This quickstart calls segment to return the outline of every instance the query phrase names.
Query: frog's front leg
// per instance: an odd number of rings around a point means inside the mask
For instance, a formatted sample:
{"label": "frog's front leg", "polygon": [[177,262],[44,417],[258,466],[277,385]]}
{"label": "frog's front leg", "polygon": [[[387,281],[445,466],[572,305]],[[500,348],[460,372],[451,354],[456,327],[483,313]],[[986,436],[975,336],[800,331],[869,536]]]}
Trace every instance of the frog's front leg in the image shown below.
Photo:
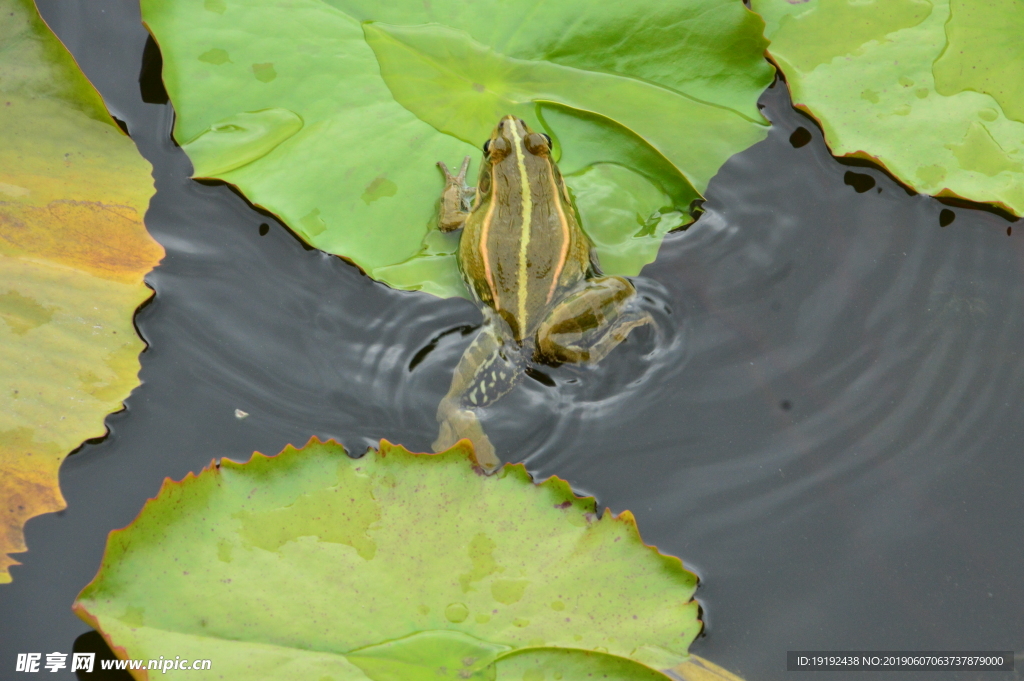
{"label": "frog's front leg", "polygon": [[467,187],[465,181],[471,157],[466,156],[457,175],[452,175],[445,163],[441,162],[437,164],[442,170],[445,176],[445,186],[442,192],[438,221],[438,228],[444,232],[453,231],[462,227],[469,215],[469,210],[476,192],[474,188]]}
{"label": "frog's front leg", "polygon": [[622,277],[607,276],[585,280],[550,311],[537,330],[537,353],[540,359],[559,362],[598,362],[626,338],[633,329],[654,322],[650,314],[636,307],[636,292],[631,283]]}
{"label": "frog's front leg", "polygon": [[473,442],[478,462],[487,470],[494,470],[500,463],[493,446],[483,430],[475,410],[489,405],[511,391],[523,374],[525,364],[518,344],[512,340],[513,336],[507,322],[489,308],[484,308],[485,323],[476,337],[464,353],[455,370],[449,391],[438,407],[439,436],[432,446],[435,452],[444,451],[461,439],[468,438]]}

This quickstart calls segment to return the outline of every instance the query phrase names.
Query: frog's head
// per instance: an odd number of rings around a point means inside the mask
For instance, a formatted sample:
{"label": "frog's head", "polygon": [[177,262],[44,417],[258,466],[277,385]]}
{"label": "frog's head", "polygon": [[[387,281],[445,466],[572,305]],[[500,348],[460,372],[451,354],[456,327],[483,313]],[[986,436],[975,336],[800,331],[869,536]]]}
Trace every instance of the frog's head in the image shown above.
{"label": "frog's head", "polygon": [[507,115],[500,120],[494,129],[490,137],[483,146],[486,161],[493,166],[497,165],[506,159],[511,159],[510,163],[516,163],[516,158],[525,158],[525,154],[519,155],[511,153],[516,147],[533,156],[545,157],[550,156],[552,144],[549,135],[533,132],[523,120],[511,115]]}

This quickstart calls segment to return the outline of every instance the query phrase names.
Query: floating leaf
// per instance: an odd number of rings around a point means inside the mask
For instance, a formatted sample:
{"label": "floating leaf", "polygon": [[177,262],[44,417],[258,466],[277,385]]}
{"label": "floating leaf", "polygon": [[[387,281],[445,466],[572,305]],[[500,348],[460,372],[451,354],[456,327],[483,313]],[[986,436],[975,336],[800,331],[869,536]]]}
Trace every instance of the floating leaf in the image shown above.
{"label": "floating leaf", "polygon": [[603,115],[645,140],[660,152],[699,192],[706,188],[708,180],[735,151],[762,139],[764,130],[740,115],[730,115],[719,106],[680,95],[674,91],[632,78],[577,69],[548,62],[514,59],[497,53],[469,37],[467,33],[438,25],[407,27],[370,23],[363,25],[368,44],[374,49],[385,81],[398,102],[437,129],[471,143],[487,139],[497,120],[510,112],[540,127],[534,102],[556,102],[570,108]]}
{"label": "floating leaf", "polygon": [[[440,160],[456,167],[467,154],[479,163],[480,146],[501,115],[516,113],[536,129],[551,133],[568,175],[598,163],[618,163],[633,173],[618,192],[664,193],[669,208],[684,215],[725,159],[765,137],[766,127],[755,102],[771,78],[771,67],[764,61],[760,19],[734,0],[690,0],[668,4],[648,0],[622,5],[569,1],[545,7],[542,17],[527,0],[473,2],[399,0],[394,3],[298,0],[284,4],[274,1],[143,0],[143,18],[162,47],[165,83],[177,110],[175,133],[194,162],[196,177],[217,177],[238,186],[253,202],[277,214],[309,244],[352,260],[373,276],[399,288],[420,289],[443,296],[466,295],[453,254],[436,251],[436,211],[443,180],[435,165]],[[634,274],[655,256],[656,248],[619,253],[603,267],[609,274]],[[584,230],[595,211],[589,194],[578,197]],[[617,242],[635,235],[633,222],[618,226]],[[661,237],[657,229],[651,235],[656,247]]]}
{"label": "floating leaf", "polygon": [[1024,123],[1024,96],[1019,85],[1024,81],[1024,47],[1020,39],[1024,26],[1020,3],[1015,0],[991,0],[985,3],[950,0],[952,20],[945,25],[948,45],[934,65],[936,86],[939,93],[948,96],[967,90],[972,90],[990,95],[999,103],[1007,118]]}
{"label": "floating leaf", "polygon": [[576,497],[565,482],[554,477],[535,485],[522,465],[507,465],[493,476],[482,475],[466,442],[438,455],[414,454],[388,443],[358,459],[349,458],[340,445],[312,440],[301,451],[290,447],[274,458],[257,454],[244,465],[225,460],[179,482],[168,481],[129,527],[111,533],[99,574],[81,593],[74,610],[102,633],[120,656],[150,659],[172,650],[183,658],[212,658],[223,677],[276,679],[323,678],[391,680],[533,678],[548,668],[613,671],[614,678],[663,679],[662,668],[705,672],[714,666],[689,657],[687,648],[701,628],[693,595],[697,580],[679,561],[643,544],[631,513],[597,515],[595,499]]}
{"label": "floating leaf", "polygon": [[[582,219],[587,221],[589,234],[600,257],[602,265],[612,271],[628,275],[639,275],[639,267],[654,260],[662,239],[667,232],[689,222],[688,217],[673,208],[670,197],[632,171],[619,165],[603,163],[593,165],[566,180],[573,190],[579,204]],[[631,233],[623,229],[623,225],[632,225]]]}
{"label": "floating leaf", "polygon": [[926,193],[992,203],[1018,215],[1024,215],[1024,92],[1019,88],[1024,70],[1020,37],[1024,23],[1019,1],[1007,0],[980,3],[967,0],[814,0],[794,4],[788,0],[753,0],[753,8],[766,18],[766,34],[772,41],[769,51],[785,73],[796,105],[818,118],[834,154],[875,159],[913,189]]}
{"label": "floating leaf", "polygon": [[41,20],[31,0],[0,0],[0,205],[0,501],[0,582],[11,581],[7,568],[17,562],[5,555],[26,550],[21,528],[30,517],[64,508],[56,471],[65,455],[84,440],[104,434],[103,417],[116,409],[137,383],[138,355],[143,346],[132,325],[134,311],[150,294],[141,279],[162,257],[163,251],[148,235],[141,220],[153,191],[150,167],[106,112],[100,97],[78,69],[72,57]]}

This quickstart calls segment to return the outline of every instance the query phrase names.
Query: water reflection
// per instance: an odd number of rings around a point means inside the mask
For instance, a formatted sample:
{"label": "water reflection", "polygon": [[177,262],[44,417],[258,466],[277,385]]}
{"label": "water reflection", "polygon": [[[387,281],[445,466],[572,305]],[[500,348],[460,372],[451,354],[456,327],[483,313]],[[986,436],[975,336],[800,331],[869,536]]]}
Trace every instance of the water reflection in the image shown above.
{"label": "water reflection", "polygon": [[[645,540],[698,566],[707,632],[694,651],[750,679],[783,679],[788,649],[1020,649],[1024,640],[1024,555],[1023,358],[1016,342],[1024,334],[1021,241],[1000,216],[910,195],[880,170],[842,165],[830,156],[816,127],[790,107],[784,87],[775,87],[763,100],[774,126],[768,140],[731,160],[710,185],[704,215],[688,231],[669,235],[658,258],[634,280],[658,326],[638,330],[598,366],[546,366],[491,409],[485,427],[505,459],[521,452],[537,476],[560,475],[615,510],[633,509]],[[244,461],[254,449],[269,453],[318,434],[360,452],[380,436],[425,451],[436,431],[434,411],[481,315],[469,302],[388,290],[339,259],[305,249],[288,231],[226,189],[190,182],[188,160],[169,140],[170,108],[142,102],[135,82],[146,41],[134,9],[112,0],[39,4],[154,164],[158,192],[146,222],[169,255],[150,279],[157,297],[136,319],[151,349],[143,355],[143,382],[123,413],[107,419],[113,435],[67,459],[61,477],[68,510],[29,522],[23,566],[12,568],[15,584],[0,587],[0,666],[19,650],[67,650],[86,627],[68,611],[74,596],[96,571],[108,530],[128,524],[165,475],[178,479],[221,455]],[[868,191],[844,180],[848,172],[872,179]]]}

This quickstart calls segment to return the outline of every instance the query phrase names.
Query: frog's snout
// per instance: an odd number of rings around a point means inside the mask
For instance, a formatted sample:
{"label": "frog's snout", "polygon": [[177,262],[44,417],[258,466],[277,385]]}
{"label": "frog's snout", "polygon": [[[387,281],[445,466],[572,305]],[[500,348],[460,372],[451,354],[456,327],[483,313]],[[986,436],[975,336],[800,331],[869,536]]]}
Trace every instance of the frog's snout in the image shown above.
{"label": "frog's snout", "polygon": [[524,121],[514,115],[510,114],[503,117],[497,125],[497,129],[501,136],[505,136],[511,139],[515,138],[514,131],[518,132],[520,137],[528,133],[529,130]]}

